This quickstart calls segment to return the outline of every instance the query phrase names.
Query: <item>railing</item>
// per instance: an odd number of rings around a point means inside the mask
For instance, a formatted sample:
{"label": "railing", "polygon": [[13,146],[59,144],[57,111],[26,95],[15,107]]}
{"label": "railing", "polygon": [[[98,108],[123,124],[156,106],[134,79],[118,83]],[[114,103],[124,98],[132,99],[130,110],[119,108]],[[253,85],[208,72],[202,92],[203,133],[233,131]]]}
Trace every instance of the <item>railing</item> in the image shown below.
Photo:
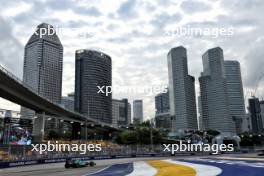
{"label": "railing", "polygon": [[[5,68],[0,64],[0,71],[15,81],[23,86],[30,91],[36,95],[57,106],[58,106],[66,111],[67,111],[80,116],[85,116],[79,113],[68,109],[62,106],[63,105],[55,102],[54,102],[51,100],[39,94],[39,92],[34,88],[29,85],[13,74]],[[103,123],[99,121],[90,119],[91,120],[95,123],[96,123],[106,126],[112,126],[109,124]]]}
{"label": "railing", "polygon": [[0,66],[0,70],[15,81],[22,85],[30,91],[44,99],[54,104],[58,104],[51,101],[51,100],[39,94],[37,90],[26,83],[16,76],[1,65]]}
{"label": "railing", "polygon": [[[91,152],[87,151],[86,152],[85,154],[81,154],[79,150],[79,152],[45,152],[42,154],[37,153],[39,152],[32,152],[32,146],[7,145],[8,146],[0,146],[0,163],[4,162],[25,161],[41,159],[55,159],[59,158],[78,157],[112,157],[125,156],[129,157],[134,156],[134,157],[139,156],[150,155],[154,154],[158,155],[171,156],[170,152],[163,152],[161,145],[157,145],[153,146],[153,150],[152,150],[150,145],[128,145],[110,146],[106,146],[102,147],[102,151],[95,151]],[[175,154],[189,154],[187,153],[179,152]]]}
{"label": "railing", "polygon": [[13,74],[1,65],[0,66],[0,71],[1,71],[5,74],[11,78],[15,81],[22,85],[30,91],[37,95],[38,96],[42,98],[51,103],[61,107],[62,108],[73,113],[77,113],[75,112],[70,110],[62,106],[63,105],[55,102],[54,102],[51,100],[45,97],[40,94],[39,93],[36,89],[29,85]]}

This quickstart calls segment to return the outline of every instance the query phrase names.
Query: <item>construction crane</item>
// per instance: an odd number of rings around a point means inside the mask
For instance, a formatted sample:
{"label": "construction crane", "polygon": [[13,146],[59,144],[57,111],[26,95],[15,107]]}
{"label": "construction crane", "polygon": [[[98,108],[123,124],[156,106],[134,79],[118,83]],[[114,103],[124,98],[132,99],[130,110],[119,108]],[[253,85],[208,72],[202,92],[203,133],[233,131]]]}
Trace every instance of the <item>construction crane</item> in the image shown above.
{"label": "construction crane", "polygon": [[261,81],[264,76],[264,74],[262,74],[257,81],[255,88],[251,95],[251,97],[255,97],[255,93],[256,94],[259,87],[259,85]]}
{"label": "construction crane", "polygon": [[[262,73],[257,80],[255,87],[253,91],[249,90],[247,92],[244,98],[244,104],[246,104],[247,98],[250,93],[251,93],[251,97],[254,98],[255,98],[255,96],[259,87],[261,81],[264,76],[264,73]],[[250,124],[249,126],[250,122],[249,117],[245,118],[247,119],[248,126],[249,132],[250,130]],[[249,108],[248,106],[247,108]]]}
{"label": "construction crane", "polygon": [[263,74],[261,74],[257,80],[255,87],[253,91],[252,90],[248,90],[245,96],[244,97],[244,101],[246,102],[248,96],[251,92],[251,97],[255,97],[256,94],[259,87],[261,81],[264,76],[264,72]]}

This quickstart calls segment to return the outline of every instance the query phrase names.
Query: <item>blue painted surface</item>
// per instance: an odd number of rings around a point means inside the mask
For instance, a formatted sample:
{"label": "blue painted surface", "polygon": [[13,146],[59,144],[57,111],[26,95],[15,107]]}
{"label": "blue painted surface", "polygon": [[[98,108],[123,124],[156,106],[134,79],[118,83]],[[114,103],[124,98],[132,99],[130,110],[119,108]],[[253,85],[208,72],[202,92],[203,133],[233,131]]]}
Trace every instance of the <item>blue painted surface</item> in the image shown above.
{"label": "blue painted surface", "polygon": [[126,163],[122,164],[116,164],[111,166],[107,168],[106,169],[94,174],[90,174],[86,176],[124,176],[131,173],[133,170],[133,164],[131,163]]}
{"label": "blue painted surface", "polygon": [[[253,164],[255,163],[244,161],[232,161],[224,160],[226,161],[218,160],[213,160],[211,159],[207,161],[208,160],[195,160],[183,159],[177,161],[182,161],[196,164],[200,164],[218,167],[222,170],[222,172],[219,176],[264,176],[264,165],[258,165],[258,163]],[[124,176],[129,174],[133,172],[134,168],[132,163],[125,163],[123,164],[116,164],[109,167],[97,173],[86,175],[89,176]]]}
{"label": "blue painted surface", "polygon": [[215,160],[215,162],[204,161],[194,160],[180,160],[183,161],[188,162],[196,164],[202,164],[214,166],[219,168],[222,169],[222,173],[218,176],[264,176],[264,165],[263,167],[259,166],[260,167],[254,167],[252,166],[252,162],[248,163],[250,165],[246,165],[247,162],[242,160],[243,164],[238,163],[240,162],[228,161],[226,159],[226,163],[214,163],[216,162],[220,162],[217,160]]}

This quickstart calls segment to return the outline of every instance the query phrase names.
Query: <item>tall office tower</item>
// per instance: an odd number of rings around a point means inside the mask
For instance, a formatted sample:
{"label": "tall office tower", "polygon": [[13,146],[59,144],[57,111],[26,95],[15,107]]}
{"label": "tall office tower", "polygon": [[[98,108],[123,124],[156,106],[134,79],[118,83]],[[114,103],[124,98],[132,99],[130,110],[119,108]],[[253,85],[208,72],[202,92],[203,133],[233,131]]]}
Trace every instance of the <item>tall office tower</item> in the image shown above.
{"label": "tall office tower", "polygon": [[169,130],[170,132],[172,125],[172,121],[170,113],[170,108],[169,93],[168,88],[166,93],[161,93],[155,96],[155,107],[156,111],[155,116],[155,123],[157,128]]}
{"label": "tall office tower", "polygon": [[223,51],[220,47],[215,47],[217,48],[210,49],[202,55],[203,65],[203,71],[199,79],[200,83],[200,90],[202,107],[202,111],[203,129],[214,129],[223,132],[235,133],[235,125],[230,114],[228,98],[226,78],[224,66],[224,62]]}
{"label": "tall office tower", "polygon": [[231,116],[235,123],[236,127],[236,133],[238,134],[242,132],[242,131],[246,131],[247,129],[246,125],[242,126],[242,124],[246,124],[245,122],[247,121],[246,118],[245,108],[244,97],[242,80],[241,76],[240,63],[237,61],[224,61],[226,79],[227,87],[227,91],[229,104],[229,108]]}
{"label": "tall office tower", "polygon": [[249,110],[251,118],[252,128],[252,132],[255,134],[261,134],[262,130],[263,130],[263,126],[262,121],[261,112],[260,103],[258,98],[253,97],[249,99],[248,98],[249,106]]}
{"label": "tall office tower", "polygon": [[[104,92],[106,92],[106,86],[112,86],[112,64],[111,57],[101,52],[90,50],[85,50],[81,49],[76,51],[75,70],[75,110],[90,117],[90,118],[98,120],[107,123],[112,124],[112,95],[111,93],[107,95]],[[99,90],[98,86],[103,89],[103,92]]]}
{"label": "tall office tower", "polygon": [[194,85],[195,79],[188,74],[187,55],[185,47],[179,46],[170,50],[167,56],[168,62],[169,84],[170,108],[170,112],[173,117],[174,115],[175,122],[173,122],[172,127],[174,131],[186,129],[198,129],[197,122],[196,102],[195,97],[195,89]]}
{"label": "tall office tower", "polygon": [[144,122],[143,121],[143,101],[141,100],[134,100],[133,103],[133,123],[137,123],[136,124]]}
{"label": "tall office tower", "polygon": [[[48,32],[55,29],[51,25],[44,23],[38,25],[36,31],[30,38],[25,47],[24,59],[23,80],[26,84],[30,86],[36,92],[40,95],[50,100],[55,103],[61,103],[62,80],[63,58],[63,47],[56,33]],[[38,131],[34,131],[35,135],[40,135],[40,130],[42,130],[41,133],[44,133],[44,129],[42,129],[44,122],[42,117],[38,117],[40,118],[35,119],[34,128]],[[21,114],[23,118],[31,118],[34,116],[34,112],[28,109],[22,108],[21,110]],[[46,30],[46,34],[40,33],[40,31],[43,31]],[[51,122],[47,124],[51,124]]]}
{"label": "tall office tower", "polygon": [[128,101],[128,99],[124,99],[120,100],[113,99],[112,102],[112,117],[113,123],[112,121],[113,126],[118,127],[120,126],[125,127],[129,126],[129,125],[131,122],[131,105]]}
{"label": "tall office tower", "polygon": [[262,125],[264,129],[264,101],[263,100],[261,101],[260,102],[261,113],[262,121]]}

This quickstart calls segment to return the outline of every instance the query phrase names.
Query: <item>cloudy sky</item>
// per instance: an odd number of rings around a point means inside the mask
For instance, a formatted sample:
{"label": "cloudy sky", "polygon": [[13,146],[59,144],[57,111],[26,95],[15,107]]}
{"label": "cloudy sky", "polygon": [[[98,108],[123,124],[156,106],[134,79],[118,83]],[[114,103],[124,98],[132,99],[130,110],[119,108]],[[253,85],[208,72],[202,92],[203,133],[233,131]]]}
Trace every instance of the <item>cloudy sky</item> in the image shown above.
{"label": "cloudy sky", "polygon": [[[259,77],[264,73],[264,18],[263,14],[264,4],[263,0],[167,0],[77,0],[37,0],[0,0],[0,63],[9,70],[22,79],[24,46],[38,24],[46,22],[64,31],[58,34],[64,47],[63,90],[63,95],[72,92],[74,88],[74,54],[75,50],[84,48],[89,49],[95,49],[106,53],[112,57],[113,66],[113,86],[141,86],[168,85],[167,60],[166,56],[170,48],[181,45],[187,48],[189,73],[196,77],[196,92],[199,92],[198,78],[202,69],[202,62],[201,55],[209,48],[220,46],[224,51],[225,60],[238,60],[241,64],[244,88],[244,92],[250,96],[250,92],[255,86]],[[140,98],[144,99],[144,117],[150,117],[154,116],[154,96],[148,96],[140,94],[132,94],[126,95],[114,94],[114,98],[128,97],[130,101]],[[188,29],[197,29],[208,32],[201,35],[178,35],[177,30]],[[19,106],[6,101],[0,100],[0,108],[19,110]],[[220,35],[216,37],[209,33],[216,30],[232,30],[232,35]],[[264,98],[264,78],[260,83],[257,95]]]}

